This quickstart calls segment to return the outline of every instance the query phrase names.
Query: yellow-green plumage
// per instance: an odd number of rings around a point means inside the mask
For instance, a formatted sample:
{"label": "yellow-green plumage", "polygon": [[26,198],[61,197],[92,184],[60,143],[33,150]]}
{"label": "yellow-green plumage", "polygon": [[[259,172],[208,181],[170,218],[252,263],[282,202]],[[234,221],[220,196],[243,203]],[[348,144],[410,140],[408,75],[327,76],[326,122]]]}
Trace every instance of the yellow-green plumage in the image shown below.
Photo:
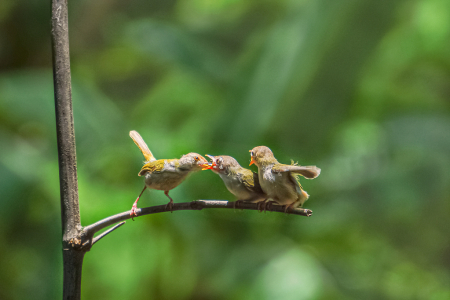
{"label": "yellow-green plumage", "polygon": [[146,160],[138,175],[145,177],[145,185],[144,189],[136,200],[131,211],[131,216],[136,215],[137,203],[145,188],[160,190],[164,191],[166,195],[170,200],[167,206],[171,209],[173,201],[171,197],[168,194],[169,191],[176,187],[186,179],[190,173],[202,170],[203,166],[207,165],[207,160],[202,156],[196,153],[189,153],[183,156],[179,159],[161,159],[157,161],[142,138],[136,131],[131,131],[130,136],[143,154]]}
{"label": "yellow-green plumage", "polygon": [[150,162],[144,165],[139,173],[139,176],[144,176],[147,187],[152,189],[168,191],[176,187],[187,178],[190,173],[201,170],[201,165],[196,165],[195,157],[203,157],[195,153],[189,153],[186,158],[192,157],[191,161],[180,165],[180,159],[162,159]]}

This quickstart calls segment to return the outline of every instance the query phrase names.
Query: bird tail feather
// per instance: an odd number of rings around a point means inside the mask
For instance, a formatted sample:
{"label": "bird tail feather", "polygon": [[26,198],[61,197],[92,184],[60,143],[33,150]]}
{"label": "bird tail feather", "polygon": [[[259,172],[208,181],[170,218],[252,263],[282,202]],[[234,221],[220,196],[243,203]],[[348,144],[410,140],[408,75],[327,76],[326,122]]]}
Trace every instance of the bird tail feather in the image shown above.
{"label": "bird tail feather", "polygon": [[156,160],[152,153],[149,149],[147,145],[141,136],[137,131],[133,130],[129,132],[129,134],[132,139],[137,146],[138,146],[145,158],[146,162],[151,162]]}

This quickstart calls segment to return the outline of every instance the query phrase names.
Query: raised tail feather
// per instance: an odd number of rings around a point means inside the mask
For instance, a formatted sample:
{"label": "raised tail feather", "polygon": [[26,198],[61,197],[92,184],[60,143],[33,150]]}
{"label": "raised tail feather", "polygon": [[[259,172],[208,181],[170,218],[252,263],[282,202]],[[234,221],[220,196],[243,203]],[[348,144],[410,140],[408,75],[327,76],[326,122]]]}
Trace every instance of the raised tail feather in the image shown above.
{"label": "raised tail feather", "polygon": [[145,158],[146,162],[149,162],[157,160],[156,159],[153,155],[149,149],[147,145],[144,141],[140,135],[137,131],[132,130],[129,134],[132,139],[137,146],[138,146]]}

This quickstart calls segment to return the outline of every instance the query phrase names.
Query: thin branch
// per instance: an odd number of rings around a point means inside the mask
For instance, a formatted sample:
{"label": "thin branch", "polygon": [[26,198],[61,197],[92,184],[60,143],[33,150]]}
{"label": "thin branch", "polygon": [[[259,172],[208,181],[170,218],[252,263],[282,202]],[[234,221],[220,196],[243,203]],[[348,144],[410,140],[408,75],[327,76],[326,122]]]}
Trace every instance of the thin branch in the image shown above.
{"label": "thin branch", "polygon": [[92,239],[92,245],[93,245],[108,234],[115,230],[126,223],[125,221],[124,221],[120,223],[107,230],[99,235]]}
{"label": "thin branch", "polygon": [[[232,202],[221,200],[196,200],[196,201],[180,203],[174,203],[173,207],[173,211],[186,210],[200,210],[208,208],[222,208],[235,209],[234,202]],[[131,218],[129,210],[106,218],[83,228],[85,236],[92,236],[97,232],[105,228],[118,222],[126,220]],[[165,204],[138,209],[136,211],[138,217],[146,215],[165,212],[169,212]],[[297,209],[292,209],[287,213],[292,214],[306,216],[308,217],[312,215],[312,211],[308,209],[296,208]],[[237,209],[254,210],[259,210],[257,203],[247,203],[240,203]],[[280,212],[285,213],[285,209],[284,206],[272,205],[267,207],[266,211],[275,212]]]}

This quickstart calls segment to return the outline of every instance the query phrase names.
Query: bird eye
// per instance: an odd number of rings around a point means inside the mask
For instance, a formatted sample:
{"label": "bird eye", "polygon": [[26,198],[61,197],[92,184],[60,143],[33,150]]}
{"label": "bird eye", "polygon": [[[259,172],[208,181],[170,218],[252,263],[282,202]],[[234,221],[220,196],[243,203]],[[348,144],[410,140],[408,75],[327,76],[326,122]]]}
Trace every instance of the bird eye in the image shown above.
{"label": "bird eye", "polygon": [[197,156],[195,156],[195,160],[198,161],[199,159],[199,157]]}
{"label": "bird eye", "polygon": [[252,150],[250,153],[251,156],[254,156],[254,152]]}

